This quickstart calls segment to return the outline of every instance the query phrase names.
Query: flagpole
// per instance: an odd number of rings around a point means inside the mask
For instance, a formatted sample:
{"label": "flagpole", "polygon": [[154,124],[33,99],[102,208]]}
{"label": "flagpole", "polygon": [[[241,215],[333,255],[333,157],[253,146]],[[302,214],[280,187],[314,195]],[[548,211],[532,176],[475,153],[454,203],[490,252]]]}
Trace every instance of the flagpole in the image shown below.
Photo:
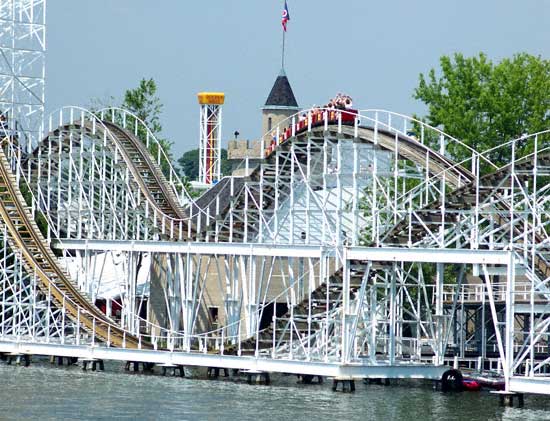
{"label": "flagpole", "polygon": [[282,58],[281,56],[282,71],[284,71],[285,57],[285,45],[286,27],[287,23],[290,19],[286,0],[284,0],[284,6],[282,20],[282,37],[283,35],[282,42]]}
{"label": "flagpole", "polygon": [[283,28],[282,34],[283,32],[282,43],[282,68],[284,71],[285,53],[285,33],[286,33]]}

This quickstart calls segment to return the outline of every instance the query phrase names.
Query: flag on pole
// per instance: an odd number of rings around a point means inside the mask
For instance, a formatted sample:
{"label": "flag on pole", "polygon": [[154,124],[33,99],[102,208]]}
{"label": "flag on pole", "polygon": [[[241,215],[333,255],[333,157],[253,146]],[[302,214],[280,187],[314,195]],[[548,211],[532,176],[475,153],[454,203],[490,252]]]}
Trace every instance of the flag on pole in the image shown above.
{"label": "flag on pole", "polygon": [[285,0],[284,11],[283,9],[282,16],[282,24],[284,32],[288,31],[287,30],[287,23],[290,19],[288,8],[286,0]]}

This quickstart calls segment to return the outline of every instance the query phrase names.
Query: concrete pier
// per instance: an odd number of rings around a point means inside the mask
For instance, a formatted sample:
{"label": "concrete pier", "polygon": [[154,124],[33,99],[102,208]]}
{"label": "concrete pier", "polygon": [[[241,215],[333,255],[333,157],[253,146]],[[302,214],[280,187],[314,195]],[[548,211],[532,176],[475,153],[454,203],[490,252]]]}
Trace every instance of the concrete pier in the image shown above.
{"label": "concrete pier", "polygon": [[339,387],[340,385],[341,387],[341,391],[345,393],[351,393],[355,392],[355,381],[353,378],[345,377],[337,377],[333,379],[333,383],[332,390],[334,391],[338,391]]}
{"label": "concrete pier", "polygon": [[[299,383],[304,384],[323,384],[323,376],[317,375],[316,376],[312,375],[298,375]],[[314,382],[314,381],[316,377],[317,382]]]}
{"label": "concrete pier", "polygon": [[224,374],[224,377],[229,377],[229,370],[228,368],[208,367],[207,372],[207,378],[210,379],[215,379],[219,378],[220,374],[220,370],[223,370]]}
{"label": "concrete pier", "polygon": [[389,386],[395,384],[396,380],[397,379],[383,378],[366,378],[362,380],[364,384],[374,384],[378,385]]}
{"label": "concrete pier", "polygon": [[501,406],[508,407],[514,407],[522,408],[524,405],[524,394],[520,393],[501,391],[494,391],[490,393],[497,395],[499,398],[499,402]]}
{"label": "concrete pier", "polygon": [[78,357],[50,356],[50,364],[54,365],[63,366],[64,364],[68,365],[68,366],[77,364],[78,361]]}
{"label": "concrete pier", "polygon": [[179,377],[185,377],[185,371],[184,366],[180,365],[170,364],[163,364],[161,365],[160,365],[162,372],[162,376],[166,376],[168,372],[171,372],[172,376],[176,377],[176,374],[179,374]]}
{"label": "concrete pier", "polygon": [[83,371],[87,371],[88,367],[90,367],[92,372],[93,371],[104,371],[104,361],[99,359],[82,359],[81,361],[82,365],[82,369]]}
{"label": "concrete pier", "polygon": [[247,377],[247,383],[250,384],[254,384],[269,385],[270,383],[270,374],[267,372],[263,372],[250,370],[245,372],[245,373]]}
{"label": "concrete pier", "polygon": [[10,365],[15,362],[15,365],[21,365],[23,364],[27,368],[30,364],[31,360],[31,356],[28,354],[11,353],[7,355],[6,360],[7,364]]}
{"label": "concrete pier", "polygon": [[127,371],[140,372],[140,365],[141,363],[142,372],[145,373],[152,373],[155,365],[155,363],[146,362],[132,361],[126,361],[124,370]]}

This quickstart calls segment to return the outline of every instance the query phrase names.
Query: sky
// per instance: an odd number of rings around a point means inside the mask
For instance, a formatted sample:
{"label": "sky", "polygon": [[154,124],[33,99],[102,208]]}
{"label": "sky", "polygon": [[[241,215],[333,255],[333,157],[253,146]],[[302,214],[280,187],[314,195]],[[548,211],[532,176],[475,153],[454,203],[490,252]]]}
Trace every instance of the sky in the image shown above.
{"label": "sky", "polygon": [[[47,4],[46,115],[65,105],[89,106],[93,100],[121,99],[125,90],[135,88],[142,78],[154,78],[158,87],[158,95],[163,106],[161,120],[164,137],[173,142],[172,150],[175,158],[199,145],[199,109],[196,94],[201,91],[222,91],[227,95],[223,111],[223,137],[225,145],[237,129],[245,140],[261,136],[261,109],[281,68],[281,57],[283,0],[216,0],[202,1],[180,0],[49,0]],[[338,92],[350,94],[357,108],[381,108],[409,115],[426,111],[423,105],[412,97],[420,75],[438,66],[440,56],[459,52],[469,56],[484,52],[494,61],[524,52],[550,59],[550,0],[416,0],[373,1],[365,0],[287,0],[290,16],[286,38],[285,70],[300,106],[304,108],[325,103]]]}

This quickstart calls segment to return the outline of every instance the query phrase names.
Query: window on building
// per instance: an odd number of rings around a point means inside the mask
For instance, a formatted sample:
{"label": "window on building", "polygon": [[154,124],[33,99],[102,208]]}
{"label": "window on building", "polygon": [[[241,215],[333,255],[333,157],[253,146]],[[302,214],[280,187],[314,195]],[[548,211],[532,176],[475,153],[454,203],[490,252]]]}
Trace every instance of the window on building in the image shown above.
{"label": "window on building", "polygon": [[267,130],[270,131],[272,128],[272,117],[269,117],[268,120],[268,126]]}
{"label": "window on building", "polygon": [[210,321],[214,329],[218,328],[219,324],[218,315],[218,307],[210,307],[208,308],[210,319]]}

